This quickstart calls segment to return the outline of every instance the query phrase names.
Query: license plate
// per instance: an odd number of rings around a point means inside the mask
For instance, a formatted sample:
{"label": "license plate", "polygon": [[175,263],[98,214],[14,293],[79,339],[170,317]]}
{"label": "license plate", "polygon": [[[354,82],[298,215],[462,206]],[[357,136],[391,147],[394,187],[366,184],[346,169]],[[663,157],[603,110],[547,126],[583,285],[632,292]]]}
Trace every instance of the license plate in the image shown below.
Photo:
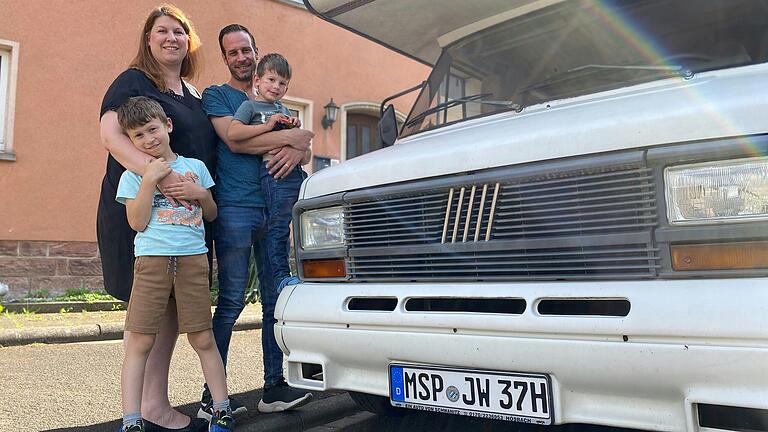
{"label": "license plate", "polygon": [[554,416],[550,376],[541,374],[514,373],[422,366],[391,364],[389,368],[390,384],[390,401],[393,406],[435,412],[465,415],[483,418],[546,425],[552,424]]}

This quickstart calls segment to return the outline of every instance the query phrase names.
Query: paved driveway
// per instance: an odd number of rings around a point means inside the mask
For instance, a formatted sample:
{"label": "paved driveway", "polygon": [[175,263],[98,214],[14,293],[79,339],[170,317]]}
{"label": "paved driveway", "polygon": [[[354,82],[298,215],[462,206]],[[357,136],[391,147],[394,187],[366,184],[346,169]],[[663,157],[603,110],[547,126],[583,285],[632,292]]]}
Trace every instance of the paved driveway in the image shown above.
{"label": "paved driveway", "polygon": [[[72,344],[50,345],[37,344],[25,346],[0,348],[0,394],[3,400],[0,406],[0,431],[37,431],[59,429],[96,432],[104,431],[115,432],[118,428],[116,420],[121,417],[119,385],[120,366],[122,359],[122,341],[110,341]],[[261,364],[260,330],[234,332],[229,359],[229,388],[231,393],[239,397],[252,411],[249,415],[257,416],[255,406],[260,398],[263,385],[263,374]],[[203,378],[197,357],[183,335],[179,340],[171,367],[170,390],[170,402],[189,414],[196,413]]]}

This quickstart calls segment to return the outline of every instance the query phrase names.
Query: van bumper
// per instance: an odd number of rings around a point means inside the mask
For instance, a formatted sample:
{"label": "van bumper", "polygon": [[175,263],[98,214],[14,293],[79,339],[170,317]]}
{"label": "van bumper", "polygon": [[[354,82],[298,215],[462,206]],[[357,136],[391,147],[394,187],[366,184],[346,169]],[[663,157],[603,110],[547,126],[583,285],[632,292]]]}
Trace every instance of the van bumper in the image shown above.
{"label": "van bumper", "polygon": [[[768,278],[742,279],[543,283],[395,284],[307,283],[288,288],[281,294],[276,311],[276,337],[287,356],[289,384],[296,387],[319,390],[339,389],[388,396],[388,365],[393,362],[499,371],[549,374],[552,381],[555,424],[583,423],[652,430],[700,430],[696,404],[768,409]],[[527,306],[521,314],[496,314],[449,312],[410,312],[405,307],[406,300],[417,297],[466,298],[523,298]],[[626,299],[632,307],[626,316],[543,315],[536,312],[539,300],[550,299]],[[351,311],[347,306],[350,298],[391,297],[398,301],[392,311]],[[322,366],[322,378],[310,379],[301,369],[306,365]]]}

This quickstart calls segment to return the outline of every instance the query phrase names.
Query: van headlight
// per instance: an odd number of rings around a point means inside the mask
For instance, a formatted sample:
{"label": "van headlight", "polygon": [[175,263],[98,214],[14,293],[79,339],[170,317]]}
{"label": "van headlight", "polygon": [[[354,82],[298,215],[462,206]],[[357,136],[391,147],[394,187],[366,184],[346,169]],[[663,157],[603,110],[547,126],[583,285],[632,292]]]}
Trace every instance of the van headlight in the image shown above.
{"label": "van headlight", "polygon": [[301,215],[301,244],[303,249],[308,250],[312,250],[339,247],[344,246],[343,219],[343,210],[341,206],[333,207],[307,211]]}
{"label": "van headlight", "polygon": [[665,169],[665,191],[668,217],[670,224],[700,224],[768,220],[768,157],[720,161],[670,167]]}

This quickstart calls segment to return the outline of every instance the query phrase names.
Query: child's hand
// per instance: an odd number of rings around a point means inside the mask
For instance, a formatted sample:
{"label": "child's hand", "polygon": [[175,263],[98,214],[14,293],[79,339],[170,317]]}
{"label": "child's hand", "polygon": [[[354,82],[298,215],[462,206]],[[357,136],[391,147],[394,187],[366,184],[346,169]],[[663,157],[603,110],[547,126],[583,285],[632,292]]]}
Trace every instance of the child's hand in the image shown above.
{"label": "child's hand", "polygon": [[299,118],[294,117],[290,117],[288,118],[289,122],[290,128],[300,128],[301,126],[301,122]]}
{"label": "child's hand", "polygon": [[146,162],[143,178],[151,182],[156,185],[172,171],[169,164],[165,160],[164,158],[160,158],[156,159],[148,159]]}
{"label": "child's hand", "polygon": [[167,195],[165,191],[167,186],[174,184],[181,181],[193,181],[193,180],[174,171],[172,171],[169,175],[164,178],[158,183],[157,187],[160,191],[169,201],[174,208],[181,206],[185,207],[188,210],[192,210],[192,206],[188,201],[179,199],[179,200],[173,198]]}
{"label": "child's hand", "polygon": [[283,114],[277,113],[270,116],[266,124],[270,127],[268,128],[273,128],[279,123],[285,124],[290,119]]}
{"label": "child's hand", "polygon": [[204,199],[207,197],[208,191],[203,187],[192,181],[181,181],[183,182],[174,183],[165,188],[165,195],[172,198],[190,201],[199,201]]}

